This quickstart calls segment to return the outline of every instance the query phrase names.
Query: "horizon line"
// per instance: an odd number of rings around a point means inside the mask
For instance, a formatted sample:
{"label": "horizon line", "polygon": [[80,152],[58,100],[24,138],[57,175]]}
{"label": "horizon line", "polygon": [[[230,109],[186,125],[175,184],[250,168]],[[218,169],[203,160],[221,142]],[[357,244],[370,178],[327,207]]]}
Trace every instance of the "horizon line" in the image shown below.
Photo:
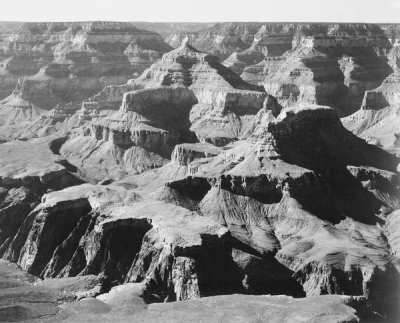
{"label": "horizon line", "polygon": [[164,23],[197,24],[206,24],[229,23],[254,23],[277,24],[342,24],[364,24],[387,25],[400,25],[400,22],[378,22],[356,21],[271,21],[247,20],[243,21],[237,20],[206,21],[160,21],[138,20],[123,20],[93,19],[95,20],[89,19],[91,20],[56,20],[58,21],[44,20],[31,21],[25,20],[0,20],[0,23],[72,23],[95,22],[110,22],[133,23],[152,23],[157,24]]}

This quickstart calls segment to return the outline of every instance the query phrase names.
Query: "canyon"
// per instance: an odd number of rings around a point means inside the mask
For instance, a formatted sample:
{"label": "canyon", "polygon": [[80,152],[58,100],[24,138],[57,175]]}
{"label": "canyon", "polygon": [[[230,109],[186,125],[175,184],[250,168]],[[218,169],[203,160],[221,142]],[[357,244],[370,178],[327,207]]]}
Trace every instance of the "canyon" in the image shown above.
{"label": "canyon", "polygon": [[0,23],[0,97],[0,307],[0,321],[59,322],[123,322],[135,320],[184,322],[189,315],[194,321],[321,322],[396,321],[400,316],[400,179],[399,175],[400,155],[400,25],[283,23],[159,23],[78,22],[69,23]]}
{"label": "canyon", "polygon": [[70,115],[80,108],[81,101],[95,94],[108,85],[122,84],[141,73],[164,53],[172,49],[158,34],[139,29],[129,23],[97,22],[84,22],[80,23],[26,23],[9,33],[3,34],[0,47],[1,73],[1,79],[2,89],[0,95],[1,116],[0,135],[2,140],[12,139],[15,127],[26,121],[31,121],[50,110],[55,109],[63,115]]}

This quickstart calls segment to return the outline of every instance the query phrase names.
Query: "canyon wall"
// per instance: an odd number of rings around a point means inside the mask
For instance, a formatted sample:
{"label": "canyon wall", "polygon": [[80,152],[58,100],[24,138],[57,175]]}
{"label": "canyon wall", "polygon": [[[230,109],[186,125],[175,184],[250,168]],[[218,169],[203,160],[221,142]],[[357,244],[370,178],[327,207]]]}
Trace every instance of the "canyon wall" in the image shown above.
{"label": "canyon wall", "polygon": [[268,93],[277,97],[281,104],[287,106],[302,102],[333,106],[344,116],[355,112],[361,105],[365,91],[375,89],[393,70],[388,62],[392,45],[392,31],[395,25],[350,24],[264,23],[221,23],[194,32],[174,33],[165,40],[175,48],[183,38],[188,37],[195,47],[214,54],[225,60],[224,64],[238,73],[248,82],[263,85]]}
{"label": "canyon wall", "polygon": [[3,84],[0,103],[2,136],[6,138],[12,136],[13,126],[20,123],[24,119],[32,122],[38,115],[56,107],[61,108],[65,106],[65,111],[70,114],[79,109],[81,101],[94,95],[108,85],[124,84],[128,79],[136,77],[140,74],[164,53],[171,49],[157,33],[139,29],[130,23],[110,22],[75,22],[73,23],[24,23],[19,28],[4,35],[0,44],[0,84]]}
{"label": "canyon wall", "polygon": [[376,88],[365,92],[360,109],[353,114],[347,117],[342,119],[345,126],[350,130],[362,138],[373,144],[377,145],[396,154],[399,154],[400,143],[398,139],[400,135],[399,127],[400,119],[400,26],[387,26],[384,31],[389,37],[391,48],[388,54],[388,63],[392,69],[392,73],[387,76],[380,85]]}
{"label": "canyon wall", "polygon": [[[256,309],[273,310],[277,318],[297,319],[286,313],[289,307],[307,321],[318,321],[322,316],[333,321],[390,319],[395,321],[399,316],[400,271],[398,250],[400,194],[399,158],[380,147],[385,145],[357,137],[354,121],[367,115],[370,124],[383,125],[397,108],[398,39],[396,28],[361,24],[294,24],[222,23],[198,32],[188,32],[177,47],[161,55],[136,78],[110,84],[90,95],[84,86],[77,102],[58,102],[60,95],[52,85],[71,76],[80,82],[89,76],[78,74],[90,65],[93,80],[99,76],[97,68],[103,71],[126,59],[133,72],[138,39],[132,40],[132,31],[166,46],[158,35],[137,30],[131,24],[109,23],[74,23],[49,26],[45,24],[22,25],[39,40],[32,52],[48,53],[42,46],[43,26],[62,29],[47,40],[60,53],[32,76],[20,79],[14,93],[2,102],[12,102],[1,109],[0,121],[11,112],[17,126],[2,125],[20,139],[0,143],[0,255],[40,280],[35,285],[25,284],[26,291],[44,300],[34,313],[24,301],[24,295],[14,289],[15,300],[23,305],[7,304],[0,308],[0,318],[15,310],[22,317],[53,310],[50,319],[93,320],[93,312],[108,320],[115,314],[123,320],[141,317],[153,319],[170,313],[171,306],[181,314],[188,308],[216,304],[224,310],[230,300],[235,308],[225,311],[244,315],[239,303]],[[199,50],[191,43],[199,40],[192,35],[205,35],[198,44],[214,46],[217,56]],[[39,103],[46,98],[58,104],[54,109]],[[61,74],[60,66],[68,69],[73,74]],[[361,105],[360,111],[340,120],[355,109]],[[288,295],[263,297],[268,306],[257,295]],[[109,44],[107,30],[116,42]],[[114,53],[107,59],[105,47]],[[182,300],[174,304],[150,304]],[[263,313],[259,318],[270,319],[271,315]],[[58,302],[74,302],[57,307]]]}

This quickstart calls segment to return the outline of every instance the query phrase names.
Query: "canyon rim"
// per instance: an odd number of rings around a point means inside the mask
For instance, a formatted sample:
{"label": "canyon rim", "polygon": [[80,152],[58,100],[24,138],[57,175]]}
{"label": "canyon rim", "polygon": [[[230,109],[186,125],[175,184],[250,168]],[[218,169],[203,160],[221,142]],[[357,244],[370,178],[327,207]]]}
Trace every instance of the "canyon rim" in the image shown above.
{"label": "canyon rim", "polygon": [[350,0],[327,4],[313,0],[274,2],[215,1],[151,0],[145,2],[118,0],[114,3],[61,1],[58,9],[48,0],[18,1],[33,18],[27,18],[10,3],[2,9],[10,16],[0,23],[0,322],[400,322],[400,17],[400,2],[361,1],[366,10],[359,10],[360,0]]}

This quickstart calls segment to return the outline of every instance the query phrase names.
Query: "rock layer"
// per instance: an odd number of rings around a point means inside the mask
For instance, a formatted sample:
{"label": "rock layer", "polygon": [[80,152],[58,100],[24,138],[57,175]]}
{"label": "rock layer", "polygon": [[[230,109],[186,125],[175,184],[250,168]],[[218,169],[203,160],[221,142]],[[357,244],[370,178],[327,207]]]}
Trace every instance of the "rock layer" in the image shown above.
{"label": "rock layer", "polygon": [[62,154],[72,160],[75,165],[83,161],[91,166],[102,164],[97,170],[106,168],[111,177],[118,177],[117,172],[141,172],[147,169],[164,165],[170,157],[175,145],[184,142],[208,142],[219,146],[235,140],[241,135],[252,118],[264,104],[266,95],[256,87],[241,80],[239,76],[220,64],[217,57],[198,51],[184,41],[180,47],[164,55],[160,62],[155,63],[139,77],[127,85],[142,89],[125,92],[119,110],[108,115],[93,119],[89,136],[84,134],[77,136],[66,143],[61,150]]}
{"label": "rock layer", "polygon": [[[168,186],[199,202],[200,213],[227,227],[234,238],[264,257],[274,256],[279,263],[293,271],[293,275],[302,286],[307,295],[339,293],[368,296],[378,311],[395,312],[395,304],[388,300],[396,295],[399,277],[396,267],[398,261],[392,261],[385,231],[382,227],[388,214],[399,207],[398,190],[397,159],[376,147],[369,145],[349,132],[342,126],[334,109],[325,107],[305,107],[285,109],[275,118],[270,111],[260,111],[266,115],[258,125],[254,125],[248,135],[215,157],[195,160],[187,166],[194,170],[185,178],[169,181]],[[384,294],[392,295],[383,301]],[[190,193],[195,192],[201,195],[194,196]],[[320,147],[316,151],[309,147]]]}
{"label": "rock layer", "polygon": [[[0,102],[1,110],[10,111],[17,115],[29,114],[28,121],[41,109],[49,110],[59,105],[64,105],[70,102],[79,102],[93,95],[106,86],[112,84],[123,84],[129,79],[138,75],[170,48],[161,38],[158,34],[139,29],[129,23],[105,22],[78,22],[76,23],[26,23],[14,32],[5,37],[0,46],[0,57],[4,74],[10,73],[16,81],[15,88],[9,96]],[[19,124],[21,120],[16,119],[8,113],[9,117],[4,119],[7,126]],[[5,137],[13,135],[7,129],[3,129]]]}
{"label": "rock layer", "polygon": [[[202,318],[219,319],[203,310],[216,305],[227,315],[254,317],[243,308],[259,313],[255,319],[302,320],[350,320],[386,318],[397,321],[399,300],[398,211],[400,206],[398,158],[357,137],[343,126],[336,108],[273,97],[220,64],[218,57],[195,50],[186,40],[178,48],[167,53],[138,77],[124,85],[109,86],[83,102],[62,105],[25,126],[22,133],[27,138],[41,129],[44,136],[56,132],[69,135],[0,144],[0,254],[41,279],[36,287],[0,280],[0,287],[26,287],[26,292],[7,290],[4,295],[15,294],[18,304],[0,303],[0,317],[16,312],[19,319],[42,318],[45,314],[50,321],[81,321],[100,320],[157,320],[174,308],[174,316],[187,314],[187,309],[201,306]],[[387,48],[392,51],[392,62],[397,62],[393,44],[387,47],[387,33],[371,25],[324,25],[316,24],[266,27],[255,37],[245,34],[258,24],[245,24],[239,29],[233,24],[222,24],[229,27],[220,47],[228,53],[230,41],[254,46],[242,55],[231,56],[227,61],[240,68],[238,61],[257,60],[261,52],[269,61],[296,70],[289,73],[294,81],[289,87],[301,81],[303,101],[310,100],[320,85],[329,93],[336,93],[342,72],[349,88],[367,87],[366,79],[383,76]],[[25,303],[28,294],[43,300],[37,311]],[[272,294],[306,298],[238,295],[216,296],[236,293],[259,295]],[[85,298],[59,307],[54,302]],[[394,107],[395,95],[388,95],[386,100]],[[163,306],[148,303],[183,301]],[[287,50],[292,31],[294,50]],[[377,105],[376,110],[383,115],[386,107]],[[339,57],[342,68],[332,67]],[[366,105],[363,110],[373,110],[373,105]],[[343,50],[353,58],[340,56]],[[293,52],[301,57],[298,61],[292,57]],[[289,63],[282,64],[281,53]],[[27,107],[26,101],[14,101]],[[56,296],[47,295],[52,288]],[[91,182],[83,184],[79,177]]]}
{"label": "rock layer", "polygon": [[[30,211],[34,209],[40,200],[41,196],[47,191],[60,189],[81,183],[81,181],[73,174],[69,172],[70,168],[68,162],[60,156],[53,152],[60,144],[60,138],[49,137],[47,138],[24,142],[14,141],[0,145],[0,221],[1,225],[0,242],[0,249],[2,254],[26,219]],[[61,138],[61,143],[66,139]]]}
{"label": "rock layer", "polygon": [[398,27],[387,28],[386,32],[391,34],[390,40],[392,47],[388,55],[389,59],[389,63],[393,71],[377,88],[365,92],[363,101],[360,109],[353,114],[343,119],[344,126],[357,135],[371,143],[398,154],[399,146],[399,136],[400,132],[399,128],[400,120],[399,118],[400,112],[400,31]]}

